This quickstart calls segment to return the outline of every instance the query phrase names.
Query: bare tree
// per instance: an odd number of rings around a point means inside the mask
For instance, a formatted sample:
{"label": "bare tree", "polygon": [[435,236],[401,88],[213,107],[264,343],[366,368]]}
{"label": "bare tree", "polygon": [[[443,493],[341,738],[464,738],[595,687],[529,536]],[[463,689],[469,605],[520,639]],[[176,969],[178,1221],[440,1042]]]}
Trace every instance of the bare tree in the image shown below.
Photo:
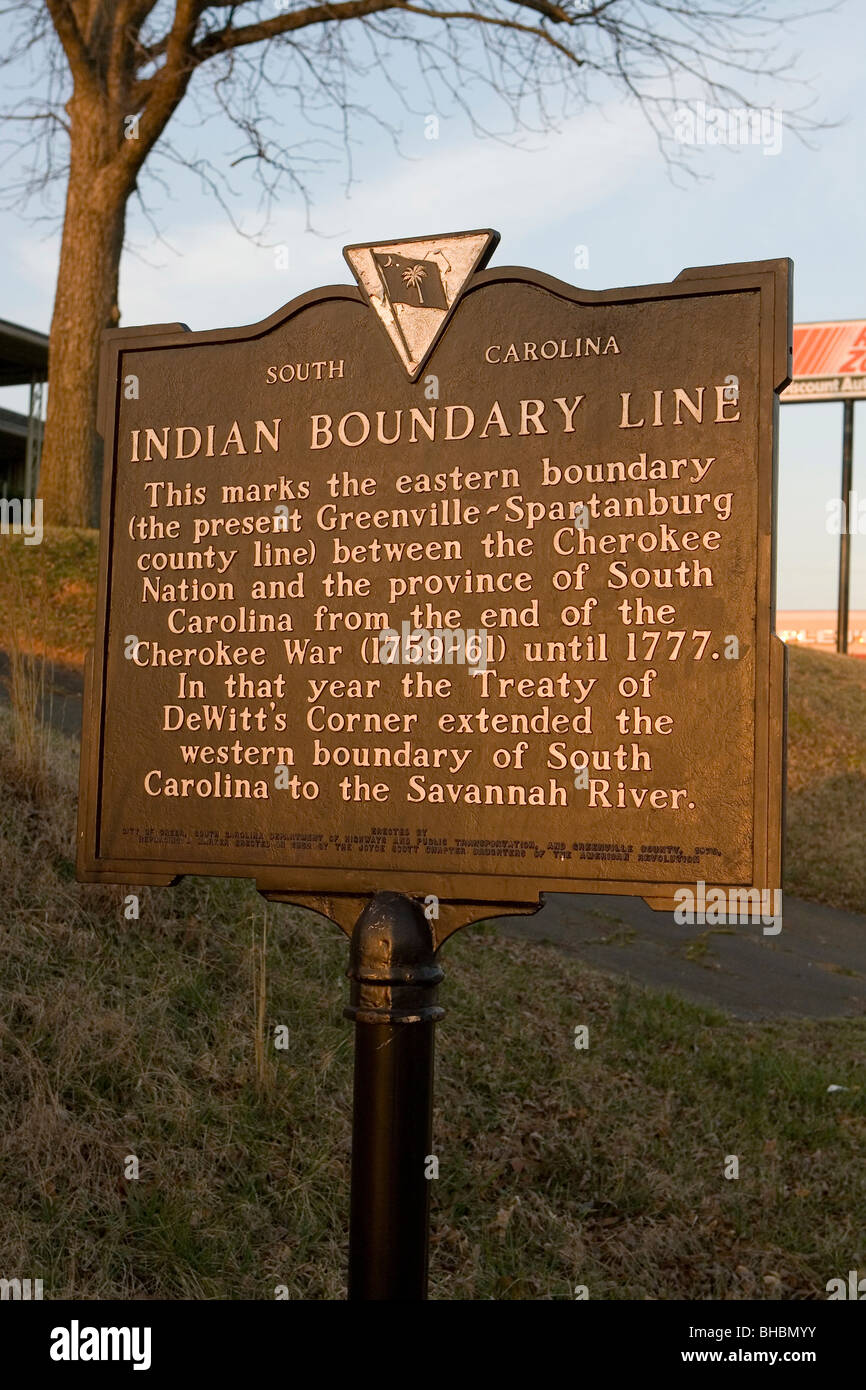
{"label": "bare tree", "polygon": [[[40,489],[50,524],[86,525],[91,518],[98,449],[95,408],[101,330],[118,322],[118,276],[128,200],[134,193],[149,207],[138,180],[163,157],[193,170],[226,205],[224,176],[229,166],[253,160],[267,205],[287,186],[309,204],[308,177],[336,133],[351,159],[353,124],[377,113],[356,99],[367,74],[377,69],[412,110],[410,91],[423,82],[429,110],[446,97],[459,105],[478,134],[491,135],[475,115],[476,96],[484,87],[497,93],[511,121],[511,132],[548,129],[567,112],[601,99],[605,86],[639,104],[665,150],[673,151],[671,115],[678,102],[698,99],[754,110],[757,79],[790,81],[794,60],[776,49],[797,0],[530,0],[470,0],[452,7],[448,0],[241,0],[237,3],[208,3],[204,0],[22,0],[0,11],[9,37],[2,60],[9,79],[31,72],[30,89],[0,113],[12,134],[7,194],[16,202],[66,180],[65,214],[50,343],[50,381]],[[222,168],[172,145],[165,132],[186,98],[203,116],[226,116],[242,137]],[[289,110],[298,138],[289,145],[272,112],[278,103]],[[786,109],[786,126],[801,131],[815,127],[804,109]]]}

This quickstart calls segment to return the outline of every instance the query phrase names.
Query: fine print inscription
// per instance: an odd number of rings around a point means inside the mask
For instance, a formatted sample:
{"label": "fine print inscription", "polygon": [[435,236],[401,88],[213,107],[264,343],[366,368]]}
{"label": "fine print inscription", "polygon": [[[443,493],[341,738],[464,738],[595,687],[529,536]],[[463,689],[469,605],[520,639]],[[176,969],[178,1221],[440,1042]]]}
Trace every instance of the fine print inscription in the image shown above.
{"label": "fine print inscription", "polygon": [[467,903],[537,903],[539,891],[629,892],[670,907],[678,885],[779,886],[784,658],[772,631],[773,499],[776,397],[788,378],[788,262],[778,261],[688,270],[670,284],[594,294],[524,269],[483,270],[495,234],[476,233],[348,248],[358,284],[310,292],[254,327],[192,334],[179,325],[109,331],[105,338],[100,411],[105,453],[99,638],[90,667],[82,767],[79,874],[90,881],[167,882],[182,873],[248,875],[271,894],[362,894],[387,887]]}

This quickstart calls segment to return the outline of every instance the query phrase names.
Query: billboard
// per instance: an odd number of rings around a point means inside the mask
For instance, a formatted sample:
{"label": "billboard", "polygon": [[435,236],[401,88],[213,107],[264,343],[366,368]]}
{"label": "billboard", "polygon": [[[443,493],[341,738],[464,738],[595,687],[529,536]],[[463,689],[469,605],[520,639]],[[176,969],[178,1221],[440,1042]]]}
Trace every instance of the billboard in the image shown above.
{"label": "billboard", "polygon": [[866,397],[866,319],[795,324],[793,331],[793,369],[791,384],[780,394],[782,403],[855,399]]}

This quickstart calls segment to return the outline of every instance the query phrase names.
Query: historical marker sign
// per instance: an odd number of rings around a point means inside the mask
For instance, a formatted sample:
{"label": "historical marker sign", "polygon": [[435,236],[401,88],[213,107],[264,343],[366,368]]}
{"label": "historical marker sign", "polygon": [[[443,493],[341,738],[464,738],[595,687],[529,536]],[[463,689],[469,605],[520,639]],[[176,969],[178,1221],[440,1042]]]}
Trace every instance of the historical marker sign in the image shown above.
{"label": "historical marker sign", "polygon": [[100,409],[105,457],[98,640],[91,665],[83,747],[79,874],[88,880],[165,883],[186,872],[252,876],[270,894],[344,901],[385,888],[466,903],[534,903],[542,890],[634,893],[668,906],[678,885],[778,887],[780,868],[784,655],[771,630],[776,396],[789,378],[788,262],[776,261],[686,270],[673,283],[594,293],[521,268],[481,270],[497,238],[479,231],[347,249],[358,283],[309,292],[253,327],[193,333],[176,324],[106,333]]}

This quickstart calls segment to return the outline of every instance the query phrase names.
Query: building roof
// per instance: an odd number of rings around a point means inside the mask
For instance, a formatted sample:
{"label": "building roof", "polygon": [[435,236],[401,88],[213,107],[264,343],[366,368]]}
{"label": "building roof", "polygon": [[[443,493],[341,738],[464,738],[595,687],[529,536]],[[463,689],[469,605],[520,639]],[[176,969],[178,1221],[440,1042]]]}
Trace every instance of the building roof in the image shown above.
{"label": "building roof", "polygon": [[0,407],[0,436],[16,437],[26,439],[28,432],[28,416]]}
{"label": "building roof", "polygon": [[32,377],[45,381],[48,376],[48,336],[35,330],[0,319],[0,387],[30,384]]}

